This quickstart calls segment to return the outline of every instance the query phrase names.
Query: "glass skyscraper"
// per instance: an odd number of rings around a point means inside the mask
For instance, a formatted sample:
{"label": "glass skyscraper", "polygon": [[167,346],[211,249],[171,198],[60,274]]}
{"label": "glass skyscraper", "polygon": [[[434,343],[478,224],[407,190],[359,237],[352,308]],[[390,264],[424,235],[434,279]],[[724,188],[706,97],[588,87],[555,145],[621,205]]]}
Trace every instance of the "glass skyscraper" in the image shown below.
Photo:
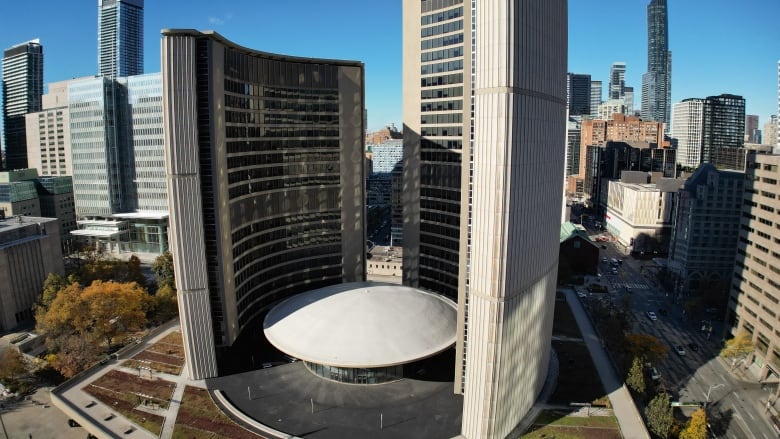
{"label": "glass skyscraper", "polygon": [[4,143],[6,154],[5,169],[10,170],[28,168],[25,114],[41,110],[41,97],[43,93],[43,48],[37,38],[11,47],[4,51],[2,66],[2,89],[3,101]]}
{"label": "glass skyscraper", "polygon": [[98,0],[98,61],[99,75],[111,78],[143,74],[143,0]]}
{"label": "glass skyscraper", "polygon": [[647,70],[642,79],[642,92],[641,115],[644,120],[663,122],[666,126],[665,130],[668,131],[671,109],[671,53],[668,48],[668,23],[667,0],[651,0],[647,7],[648,53],[648,65]]}

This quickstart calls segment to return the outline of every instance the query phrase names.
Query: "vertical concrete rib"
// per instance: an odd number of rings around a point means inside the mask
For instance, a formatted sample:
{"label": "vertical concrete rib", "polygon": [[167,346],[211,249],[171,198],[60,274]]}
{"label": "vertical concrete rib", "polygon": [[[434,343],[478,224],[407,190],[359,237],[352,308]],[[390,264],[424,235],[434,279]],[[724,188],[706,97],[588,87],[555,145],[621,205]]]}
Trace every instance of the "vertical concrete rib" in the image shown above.
{"label": "vertical concrete rib", "polygon": [[565,92],[567,44],[567,4],[565,0],[477,1],[475,67],[475,121],[473,155],[472,246],[468,319],[469,333],[462,433],[467,438],[504,438],[530,409],[544,382],[549,358],[557,265],[565,140]]}
{"label": "vertical concrete rib", "polygon": [[196,87],[196,62],[195,39],[191,37],[175,36],[165,36],[162,41],[163,106],[164,110],[166,169],[170,218],[170,248],[173,256],[186,361],[191,380],[217,376],[217,367],[209,299],[201,200],[197,134]]}

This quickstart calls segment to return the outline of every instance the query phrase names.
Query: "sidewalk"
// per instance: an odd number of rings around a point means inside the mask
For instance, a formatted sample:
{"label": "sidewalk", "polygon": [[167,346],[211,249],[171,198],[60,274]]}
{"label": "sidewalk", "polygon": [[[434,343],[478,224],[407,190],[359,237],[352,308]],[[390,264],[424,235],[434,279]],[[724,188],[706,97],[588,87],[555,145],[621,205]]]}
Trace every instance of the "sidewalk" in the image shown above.
{"label": "sidewalk", "polygon": [[608,356],[591,322],[576,295],[571,289],[566,289],[566,295],[567,301],[576,320],[592,359],[607,393],[624,438],[629,439],[649,439],[650,436],[634,403],[626,387],[617,376]]}
{"label": "sidewalk", "polygon": [[[766,392],[762,390],[756,390],[750,396],[752,397],[745,400],[753,404],[756,410],[767,424],[773,428],[776,432],[780,434],[779,426],[775,426],[775,423],[772,421],[771,416],[780,417],[780,412],[778,409],[780,398],[774,398],[773,392]],[[758,379],[742,366],[738,366],[731,370],[731,366],[727,360],[719,356],[718,360],[729,374],[735,379],[747,383],[758,383]]]}

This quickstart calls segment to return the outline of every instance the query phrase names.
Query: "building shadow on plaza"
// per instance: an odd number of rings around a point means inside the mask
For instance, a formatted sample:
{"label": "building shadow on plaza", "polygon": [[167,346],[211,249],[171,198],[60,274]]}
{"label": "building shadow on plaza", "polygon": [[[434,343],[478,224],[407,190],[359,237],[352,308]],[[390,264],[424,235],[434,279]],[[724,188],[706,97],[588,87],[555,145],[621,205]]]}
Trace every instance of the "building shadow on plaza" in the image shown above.
{"label": "building shadow on plaza", "polygon": [[266,339],[259,328],[236,342],[229,352],[223,352],[220,359],[222,377],[206,380],[207,386],[212,393],[220,392],[233,408],[225,410],[235,421],[253,430],[257,430],[237,418],[231,411],[238,411],[264,425],[293,436],[311,438],[371,437],[382,438],[452,438],[460,433],[463,403],[462,395],[456,395],[453,390],[455,352],[453,347],[440,354],[404,366],[404,379],[382,384],[359,385],[334,382],[315,375],[300,361],[290,362],[290,358],[276,349]]}

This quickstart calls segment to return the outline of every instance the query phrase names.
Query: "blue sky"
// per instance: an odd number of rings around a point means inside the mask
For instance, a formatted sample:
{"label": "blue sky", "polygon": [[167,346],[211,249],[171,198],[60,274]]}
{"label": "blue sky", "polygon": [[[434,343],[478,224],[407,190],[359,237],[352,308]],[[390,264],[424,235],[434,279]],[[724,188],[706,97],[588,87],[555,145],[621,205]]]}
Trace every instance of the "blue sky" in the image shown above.
{"label": "blue sky", "polygon": [[[401,126],[401,0],[373,0],[302,0],[298,2],[262,0],[185,0],[145,0],[145,71],[160,71],[159,52],[160,28],[178,28],[213,29],[236,43],[255,49],[292,55],[357,60],[365,62],[366,98],[369,131],[391,122]],[[753,0],[746,2],[730,0],[669,0],[670,47],[673,53],[672,101],[728,93],[746,97],[747,114],[758,114],[763,125],[768,115],[777,113],[778,92],[777,63],[780,58],[780,0]],[[0,49],[39,37],[44,47],[46,83],[77,77],[92,75],[96,72],[97,0],[48,0],[26,1],[4,0],[0,7]],[[646,64],[646,0],[569,0],[569,71],[590,74],[606,83],[611,62],[627,62],[627,84],[639,91]]]}

